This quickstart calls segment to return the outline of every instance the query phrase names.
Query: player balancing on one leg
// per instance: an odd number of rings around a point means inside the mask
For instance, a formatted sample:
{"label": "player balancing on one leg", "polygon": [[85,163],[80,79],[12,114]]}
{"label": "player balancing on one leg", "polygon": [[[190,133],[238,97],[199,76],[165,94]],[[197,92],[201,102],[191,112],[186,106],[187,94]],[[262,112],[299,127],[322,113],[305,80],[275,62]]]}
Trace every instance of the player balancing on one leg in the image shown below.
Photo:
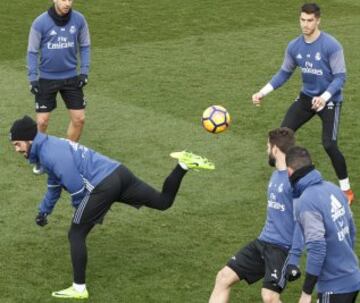
{"label": "player balancing on one leg", "polygon": [[26,115],[23,118],[15,121],[12,126],[9,135],[16,152],[23,154],[33,164],[40,163],[48,175],[48,189],[39,207],[39,212],[35,220],[39,226],[44,226],[48,223],[47,216],[52,213],[54,207],[60,196],[62,189],[70,193],[75,211],[69,231],[70,250],[73,269],[73,285],[66,289],[53,292],[52,296],[60,298],[68,298],[85,299],[89,297],[85,282],[85,277],[87,258],[86,238],[96,223],[102,223],[104,217],[114,202],[122,202],[137,208],[143,206],[164,211],[171,207],[174,201],[183,177],[189,169],[203,169],[212,170],[216,167],[205,158],[185,151],[172,153],[171,157],[178,159],[179,163],[165,180],[161,193],[138,178],[124,165],[75,142],[47,135],[37,131],[36,122]]}

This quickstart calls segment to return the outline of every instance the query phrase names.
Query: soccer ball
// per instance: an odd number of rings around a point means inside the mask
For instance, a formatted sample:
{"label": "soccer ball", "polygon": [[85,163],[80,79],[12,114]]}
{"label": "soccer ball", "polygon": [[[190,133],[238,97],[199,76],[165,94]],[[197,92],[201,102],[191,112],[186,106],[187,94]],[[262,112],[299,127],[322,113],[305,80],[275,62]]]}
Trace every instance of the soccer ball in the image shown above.
{"label": "soccer ball", "polygon": [[205,129],[209,132],[214,133],[220,133],[224,131],[229,127],[231,120],[230,116],[228,112],[223,106],[217,105],[213,105],[209,107],[203,112],[202,119],[202,124]]}

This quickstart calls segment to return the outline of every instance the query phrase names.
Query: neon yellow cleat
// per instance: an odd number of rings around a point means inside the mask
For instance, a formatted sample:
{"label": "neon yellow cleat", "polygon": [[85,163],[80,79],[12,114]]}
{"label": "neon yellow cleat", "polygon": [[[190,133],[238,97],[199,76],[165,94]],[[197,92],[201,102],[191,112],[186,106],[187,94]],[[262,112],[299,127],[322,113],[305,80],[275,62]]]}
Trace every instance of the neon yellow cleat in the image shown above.
{"label": "neon yellow cleat", "polygon": [[207,159],[201,156],[186,151],[183,151],[179,152],[174,152],[170,154],[171,157],[178,160],[179,162],[184,164],[190,169],[199,169],[214,170],[215,168],[215,164],[211,162]]}
{"label": "neon yellow cleat", "polygon": [[76,291],[73,286],[69,287],[69,288],[58,291],[53,292],[52,295],[54,297],[59,298],[78,299],[88,299],[89,297],[89,295],[87,289],[81,292]]}

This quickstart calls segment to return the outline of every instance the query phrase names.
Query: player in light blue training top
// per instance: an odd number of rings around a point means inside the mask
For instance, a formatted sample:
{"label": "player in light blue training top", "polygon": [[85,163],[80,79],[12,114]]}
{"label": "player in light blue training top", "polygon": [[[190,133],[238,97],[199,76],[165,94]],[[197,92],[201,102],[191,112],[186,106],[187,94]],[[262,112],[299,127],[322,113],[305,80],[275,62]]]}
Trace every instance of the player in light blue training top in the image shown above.
{"label": "player in light blue training top", "polygon": [[291,128],[295,131],[317,114],[322,122],[322,143],[324,148],[331,160],[340,184],[341,189],[346,193],[350,205],[355,197],[350,186],[345,158],[338,147],[337,142],[341,106],[343,99],[342,91],[346,78],[346,70],[343,49],[341,45],[335,38],[319,29],[320,19],[320,7],[314,3],[308,3],[301,6],[300,23],[303,34],[290,42],[286,50],[283,64],[277,74],[258,92],[252,96],[253,104],[259,106],[264,96],[283,85],[291,76],[298,66],[300,70],[303,84],[299,95],[293,104],[289,108],[281,125]]}
{"label": "player in light blue training top", "polygon": [[[178,160],[178,164],[164,181],[161,192],[155,189],[137,177],[124,165],[76,142],[51,136],[38,132],[36,122],[26,115],[22,118],[15,121],[10,129],[9,138],[16,152],[20,153],[33,164],[39,162],[48,176],[47,190],[39,206],[39,212],[35,219],[36,224],[42,227],[48,224],[48,219],[60,197],[62,191],[66,190],[70,194],[71,202],[75,209],[68,236],[70,244],[70,251],[73,268],[73,284],[68,288],[53,292],[51,296],[62,299],[87,299],[89,295],[86,285],[87,250],[86,241],[88,234],[92,231],[96,224],[101,224],[105,216],[115,202],[122,202],[137,208],[144,206],[157,210],[164,211],[172,207],[183,178],[189,169],[199,169],[214,170],[216,166],[205,158],[185,151],[171,153],[170,156]],[[127,302],[132,302],[131,297]]]}
{"label": "player in light blue training top", "polygon": [[355,226],[350,209],[347,202],[347,198],[337,186],[330,182],[323,180],[321,174],[314,168],[309,152],[301,147],[293,147],[286,153],[286,162],[290,177],[290,181],[294,190],[294,197],[298,197],[294,203],[294,209],[295,217],[303,234],[307,253],[306,274],[303,286],[303,291],[298,303],[311,303],[311,295],[315,286],[317,286],[318,298],[318,303],[355,303],[360,287],[360,271],[357,257],[355,251]]}
{"label": "player in light blue training top", "polygon": [[[48,11],[43,13],[34,20],[30,30],[27,55],[28,75],[31,91],[35,96],[35,109],[37,114],[36,118],[39,131],[46,132],[49,122],[50,114],[56,107],[56,96],[59,91],[65,103],[70,115],[70,122],[67,133],[67,138],[75,142],[79,140],[83,128],[85,116],[85,104],[82,86],[86,85],[89,71],[90,59],[90,39],[88,25],[83,15],[72,9],[73,0],[53,0],[54,4]],[[78,53],[80,58],[80,71],[77,70],[78,62]],[[34,173],[40,173],[35,168]]]}
{"label": "player in light blue training top", "polygon": [[294,132],[288,128],[279,128],[269,132],[268,145],[269,165],[277,167],[270,179],[267,194],[267,215],[265,224],[259,236],[244,247],[232,257],[224,267],[217,274],[215,285],[210,298],[209,303],[222,303],[229,302],[230,298],[230,291],[232,286],[242,280],[251,285],[263,278],[261,293],[262,299],[264,303],[280,303],[280,296],[286,284],[286,279],[294,281],[296,277],[289,279],[287,269],[287,259],[290,248],[296,248],[301,251],[303,244],[300,232],[295,234],[296,227],[293,212],[293,205],[292,190],[287,173],[285,159],[285,152],[295,144]]}

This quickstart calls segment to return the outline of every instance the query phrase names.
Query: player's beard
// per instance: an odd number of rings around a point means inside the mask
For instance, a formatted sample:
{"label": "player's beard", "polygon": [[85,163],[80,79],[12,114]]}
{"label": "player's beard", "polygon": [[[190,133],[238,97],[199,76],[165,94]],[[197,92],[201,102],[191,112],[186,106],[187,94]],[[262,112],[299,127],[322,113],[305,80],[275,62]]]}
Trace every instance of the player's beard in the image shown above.
{"label": "player's beard", "polygon": [[32,145],[31,143],[28,143],[27,147],[27,151],[23,154],[25,159],[29,159],[30,152]]}
{"label": "player's beard", "polygon": [[276,165],[276,161],[275,157],[271,154],[269,154],[268,157],[268,163],[271,167],[275,167]]}
{"label": "player's beard", "polygon": [[308,37],[312,36],[314,34],[315,30],[316,29],[304,29],[302,30],[304,35]]}

